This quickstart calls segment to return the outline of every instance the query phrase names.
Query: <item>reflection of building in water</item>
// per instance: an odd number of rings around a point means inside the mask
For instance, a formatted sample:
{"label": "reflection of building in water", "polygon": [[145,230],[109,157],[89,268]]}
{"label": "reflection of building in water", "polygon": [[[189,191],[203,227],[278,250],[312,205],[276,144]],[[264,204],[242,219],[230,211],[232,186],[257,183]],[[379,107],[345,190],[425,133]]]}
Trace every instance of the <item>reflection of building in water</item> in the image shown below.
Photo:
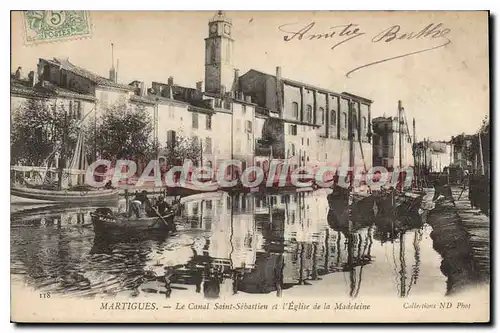
{"label": "reflection of building in water", "polygon": [[253,210],[254,212],[254,196],[249,194],[241,194],[233,197],[232,200],[232,213],[230,229],[230,242],[231,246],[230,257],[233,267],[234,268],[249,268],[253,267],[256,260],[256,253],[262,246],[262,234],[258,232],[255,224]]}
{"label": "reflection of building in water", "polygon": [[284,236],[286,240],[291,242],[290,247],[290,251],[285,258],[286,262],[285,267],[285,280],[301,284],[306,283],[305,280],[318,280],[318,260],[322,250],[321,243],[324,236],[324,222],[328,205],[325,198],[313,193],[298,193],[293,196],[294,202],[286,207],[285,232]]}
{"label": "reflection of building in water", "polygon": [[239,268],[249,268],[253,267],[255,262],[257,249],[261,247],[262,237],[256,230],[253,217],[254,199],[252,195],[246,194],[230,195],[226,193],[219,199],[204,200],[186,203],[183,212],[191,223],[191,227],[198,228],[209,232],[206,238],[208,255],[214,259],[214,264],[223,265],[225,270]]}

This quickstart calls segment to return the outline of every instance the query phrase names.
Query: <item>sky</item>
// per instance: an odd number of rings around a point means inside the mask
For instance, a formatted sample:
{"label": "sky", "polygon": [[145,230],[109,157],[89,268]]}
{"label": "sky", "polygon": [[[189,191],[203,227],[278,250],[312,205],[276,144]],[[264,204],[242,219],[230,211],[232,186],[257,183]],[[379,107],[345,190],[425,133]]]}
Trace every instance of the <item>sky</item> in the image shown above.
{"label": "sky", "polygon": [[[372,118],[379,116],[397,116],[398,99],[402,101],[409,122],[415,117],[417,139],[446,140],[463,132],[472,134],[477,131],[483,118],[489,114],[488,18],[486,12],[274,12],[241,12],[224,12],[232,20],[234,44],[233,65],[243,74],[251,68],[274,74],[279,65],[284,77],[338,92],[346,91],[372,100]],[[63,57],[75,64],[107,77],[111,62],[111,43],[113,43],[115,59],[119,59],[118,81],[126,84],[138,79],[150,86],[152,81],[166,82],[171,75],[177,84],[194,87],[196,82],[204,79],[204,39],[209,35],[208,22],[216,12],[96,12],[90,13],[93,36],[84,39],[25,45],[23,15],[19,12],[12,12],[12,72],[20,65],[25,73],[35,68],[39,58]],[[393,57],[398,58],[362,68],[347,77],[348,72],[358,67]],[[301,40],[293,33],[314,24]],[[330,37],[309,39],[307,35],[328,33]],[[431,24],[432,34],[417,34]],[[431,48],[435,49],[402,57],[398,56]]]}

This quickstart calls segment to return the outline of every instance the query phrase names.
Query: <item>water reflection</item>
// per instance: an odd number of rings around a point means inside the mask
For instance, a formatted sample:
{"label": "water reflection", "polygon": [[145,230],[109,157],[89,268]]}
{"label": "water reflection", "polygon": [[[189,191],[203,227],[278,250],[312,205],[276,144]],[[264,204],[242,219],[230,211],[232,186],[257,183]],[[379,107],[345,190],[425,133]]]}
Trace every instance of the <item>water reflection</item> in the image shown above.
{"label": "water reflection", "polygon": [[[116,295],[123,292],[134,297],[142,293],[154,293],[169,297],[180,297],[183,292],[209,299],[235,296],[240,293],[267,294],[280,297],[285,293],[295,293],[304,296],[340,285],[346,286],[344,291],[336,292],[338,296],[356,297],[378,293],[385,294],[385,289],[396,288],[398,297],[406,297],[411,292],[424,292],[428,286],[422,284],[417,287],[421,262],[420,243],[428,231],[416,228],[418,222],[405,229],[389,227],[386,221],[369,223],[340,225],[337,220],[331,218],[325,191],[289,193],[270,195],[238,194],[223,194],[218,198],[188,201],[182,207],[180,216],[176,218],[179,232],[175,237],[141,234],[125,241],[107,238],[106,235],[94,235],[89,218],[89,211],[67,212],[58,210],[29,218],[28,214],[19,219],[13,218],[11,244],[12,259],[11,274],[39,288],[72,296]],[[440,261],[437,254],[426,258],[432,263]]]}

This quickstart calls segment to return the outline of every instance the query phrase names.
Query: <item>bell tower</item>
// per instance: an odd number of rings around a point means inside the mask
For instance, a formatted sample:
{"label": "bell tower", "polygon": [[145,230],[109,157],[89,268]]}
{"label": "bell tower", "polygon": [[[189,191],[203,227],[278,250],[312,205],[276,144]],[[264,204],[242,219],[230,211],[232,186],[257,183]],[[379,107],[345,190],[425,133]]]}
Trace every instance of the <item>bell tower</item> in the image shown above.
{"label": "bell tower", "polygon": [[208,26],[209,30],[209,34],[205,41],[205,91],[211,93],[222,94],[231,90],[234,79],[233,54],[233,49],[234,41],[232,38],[232,24],[230,19],[220,10],[209,22]]}

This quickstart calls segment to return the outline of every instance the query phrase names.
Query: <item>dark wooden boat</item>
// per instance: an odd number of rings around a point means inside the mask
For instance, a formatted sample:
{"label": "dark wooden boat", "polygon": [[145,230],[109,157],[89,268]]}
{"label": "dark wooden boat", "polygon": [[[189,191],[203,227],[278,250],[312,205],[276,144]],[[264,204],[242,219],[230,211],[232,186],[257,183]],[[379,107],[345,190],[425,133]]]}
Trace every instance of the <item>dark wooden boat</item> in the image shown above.
{"label": "dark wooden boat", "polygon": [[329,206],[328,221],[331,227],[336,230],[344,229],[349,227],[349,221],[353,224],[351,228],[366,226],[370,225],[375,220],[375,212],[374,208],[375,204],[375,198],[372,194],[358,193],[352,193],[352,202],[349,206],[349,189],[337,186],[332,190],[334,191],[327,196]]}
{"label": "dark wooden boat", "polygon": [[376,195],[376,203],[378,211],[377,215],[382,216],[389,215],[393,216],[418,215],[421,207],[423,199],[426,194],[426,191],[409,191],[399,192],[393,188],[391,189],[383,190]]}
{"label": "dark wooden boat", "polygon": [[175,211],[170,211],[163,216],[137,218],[134,216],[130,218],[125,215],[127,214],[118,214],[114,213],[108,208],[100,208],[93,212],[90,213],[95,233],[100,234],[106,233],[113,234],[131,234],[143,232],[154,232],[167,233],[173,231]]}

